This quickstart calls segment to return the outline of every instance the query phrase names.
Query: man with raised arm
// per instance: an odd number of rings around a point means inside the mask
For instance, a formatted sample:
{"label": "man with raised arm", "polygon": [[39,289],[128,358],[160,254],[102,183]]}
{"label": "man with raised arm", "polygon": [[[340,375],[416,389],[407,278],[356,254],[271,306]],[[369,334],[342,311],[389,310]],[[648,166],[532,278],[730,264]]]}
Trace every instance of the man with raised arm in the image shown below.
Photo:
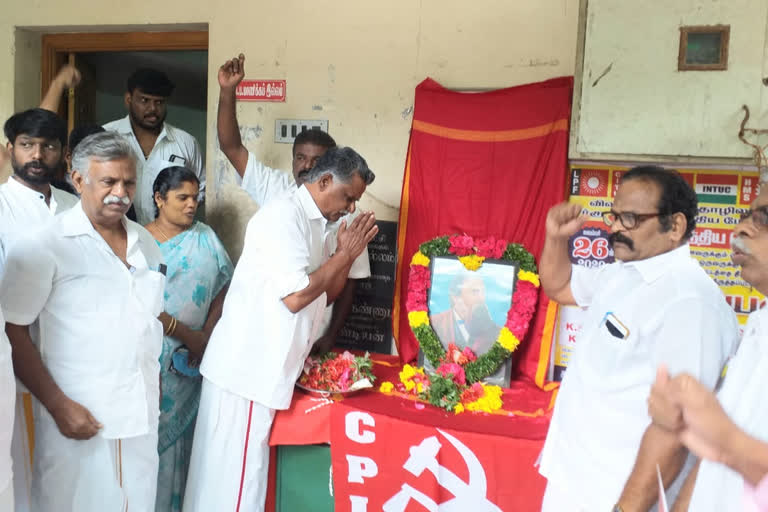
{"label": "man with raised arm", "polygon": [[[244,54],[225,62],[220,68],[218,76],[220,87],[217,127],[220,147],[242,179],[242,187],[261,208],[273,198],[289,195],[304,183],[307,173],[327,150],[337,146],[334,140],[328,133],[318,130],[306,130],[296,136],[292,149],[292,173],[267,167],[243,145],[236,116],[236,87],[244,77]],[[332,347],[350,312],[355,293],[356,280],[371,277],[367,246],[354,263],[349,273],[349,277],[341,294],[332,307],[326,311],[315,349],[318,353],[326,351]],[[341,220],[327,223],[326,235],[331,253],[335,250],[336,236]],[[344,218],[349,224],[357,214],[353,213]]]}
{"label": "man with raised arm", "polygon": [[652,508],[658,496],[656,466],[660,467],[669,495],[675,495],[683,478],[687,452],[677,437],[651,423],[645,403],[659,364],[665,364],[673,373],[688,372],[713,389],[725,362],[735,348],[738,330],[734,314],[717,286],[691,256],[688,241],[694,229],[698,203],[695,192],[677,172],[653,166],[631,168],[622,178],[611,210],[603,216],[611,231],[609,242],[618,261],[595,270],[571,264],[569,256],[569,238],[578,232],[585,221],[579,205],[564,203],[553,207],[547,215],[545,244],[540,261],[542,289],[556,302],[588,308],[580,337],[563,380],[541,458],[540,471],[548,480],[542,507],[543,512],[590,511],[644,512]]}

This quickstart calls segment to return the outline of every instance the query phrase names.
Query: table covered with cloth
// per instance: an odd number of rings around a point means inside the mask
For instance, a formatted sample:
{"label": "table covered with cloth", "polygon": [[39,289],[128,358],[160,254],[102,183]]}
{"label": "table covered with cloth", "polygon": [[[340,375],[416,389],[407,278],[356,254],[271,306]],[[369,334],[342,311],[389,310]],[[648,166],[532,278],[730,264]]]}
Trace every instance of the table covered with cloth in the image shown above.
{"label": "table covered with cloth", "polygon": [[[439,507],[454,510],[471,510],[533,511],[539,509],[546,481],[538,473],[535,464],[545,439],[556,391],[544,391],[528,380],[516,380],[502,393],[503,408],[495,413],[450,413],[395,391],[386,394],[378,390],[382,382],[399,382],[400,363],[397,356],[372,354],[376,382],[373,388],[346,396],[336,395],[324,398],[296,389],[290,409],[277,412],[270,440],[270,446],[330,444],[335,512],[435,510]],[[274,495],[271,491],[266,510],[274,510]],[[270,473],[270,489],[274,490],[274,458]]]}

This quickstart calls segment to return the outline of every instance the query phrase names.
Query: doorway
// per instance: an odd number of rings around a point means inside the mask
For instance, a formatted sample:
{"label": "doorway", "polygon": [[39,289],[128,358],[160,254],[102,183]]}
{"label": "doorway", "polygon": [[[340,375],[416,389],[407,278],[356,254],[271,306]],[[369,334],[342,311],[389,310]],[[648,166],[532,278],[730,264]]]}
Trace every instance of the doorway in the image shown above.
{"label": "doorway", "polygon": [[168,122],[188,132],[197,139],[205,162],[208,70],[208,33],[204,31],[185,32],[64,33],[43,35],[42,43],[41,97],[45,94],[57,72],[67,62],[76,66],[82,74],[81,84],[66,95],[60,105],[59,115],[66,120],[69,132],[78,124],[91,123],[103,124],[126,116],[123,95],[126,91],[126,79],[136,68],[151,67],[165,72],[176,87],[168,102]]}

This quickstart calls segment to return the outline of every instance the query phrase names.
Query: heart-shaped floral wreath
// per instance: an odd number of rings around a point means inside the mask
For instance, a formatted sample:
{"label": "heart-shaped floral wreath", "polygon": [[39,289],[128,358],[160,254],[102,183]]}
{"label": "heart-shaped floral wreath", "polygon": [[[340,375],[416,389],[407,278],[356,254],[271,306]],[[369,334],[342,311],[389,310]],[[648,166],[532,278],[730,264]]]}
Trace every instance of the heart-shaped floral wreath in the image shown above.
{"label": "heart-shaped floral wreath", "polygon": [[[410,326],[426,357],[436,369],[445,362],[462,364],[467,384],[477,382],[493,374],[516,349],[527,332],[538,301],[538,291],[540,284],[533,255],[521,245],[492,237],[476,240],[467,235],[453,235],[435,238],[420,245],[410,264],[408,291],[406,306]],[[487,257],[516,263],[519,269],[511,306],[507,314],[507,319],[496,340],[489,350],[480,356],[460,357],[460,361],[454,360],[456,354],[448,354],[429,322],[427,298],[430,282],[430,258],[454,254],[469,271],[476,271]]]}

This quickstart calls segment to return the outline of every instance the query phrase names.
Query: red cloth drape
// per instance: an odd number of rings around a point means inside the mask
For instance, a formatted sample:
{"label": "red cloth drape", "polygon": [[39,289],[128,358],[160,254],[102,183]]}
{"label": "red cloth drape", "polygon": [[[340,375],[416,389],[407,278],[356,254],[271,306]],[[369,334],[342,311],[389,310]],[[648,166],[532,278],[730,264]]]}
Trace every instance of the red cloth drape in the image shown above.
{"label": "red cloth drape", "polygon": [[[393,330],[402,362],[410,361],[418,355],[418,344],[409,327],[405,308],[409,262],[420,243],[441,235],[463,233],[476,237],[492,236],[523,244],[538,259],[543,245],[545,216],[548,208],[566,198],[568,132],[573,80],[570,76],[537,83],[482,93],[462,93],[449,91],[431,79],[426,79],[416,87],[413,122],[405,169],[398,236],[398,264],[393,316]],[[537,314],[526,341],[516,354],[518,371],[542,388],[547,367],[554,322],[554,309],[542,292]]]}

